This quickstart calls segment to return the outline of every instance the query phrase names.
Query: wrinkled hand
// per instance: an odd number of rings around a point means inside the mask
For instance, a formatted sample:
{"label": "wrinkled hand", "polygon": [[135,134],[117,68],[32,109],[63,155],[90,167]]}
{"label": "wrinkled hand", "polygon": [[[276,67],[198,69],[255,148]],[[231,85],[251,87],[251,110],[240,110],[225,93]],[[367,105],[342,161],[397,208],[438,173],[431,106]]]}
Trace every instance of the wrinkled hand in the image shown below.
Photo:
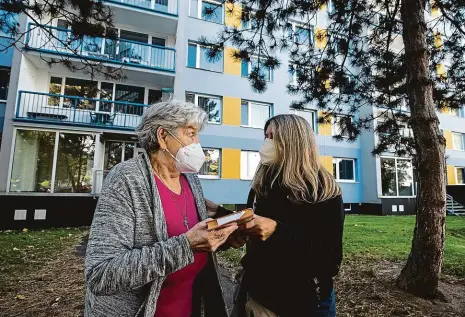
{"label": "wrinkled hand", "polygon": [[205,202],[207,210],[208,216],[210,217],[214,217],[216,214],[218,207],[218,205],[211,201],[205,198]]}
{"label": "wrinkled hand", "polygon": [[209,218],[197,224],[189,230],[186,234],[188,240],[193,251],[204,251],[213,252],[217,250],[228,238],[238,227],[236,223],[234,223],[224,228],[216,230],[207,231],[207,225],[206,223],[213,219]]}
{"label": "wrinkled hand", "polygon": [[248,236],[242,231],[238,230],[234,232],[228,237],[227,242],[230,246],[236,249],[241,248],[248,240]]}
{"label": "wrinkled hand", "polygon": [[250,236],[250,237],[257,238],[263,241],[265,241],[275,232],[277,224],[276,221],[272,220],[272,219],[256,215],[254,215],[252,219],[248,222],[240,225],[240,231]]}

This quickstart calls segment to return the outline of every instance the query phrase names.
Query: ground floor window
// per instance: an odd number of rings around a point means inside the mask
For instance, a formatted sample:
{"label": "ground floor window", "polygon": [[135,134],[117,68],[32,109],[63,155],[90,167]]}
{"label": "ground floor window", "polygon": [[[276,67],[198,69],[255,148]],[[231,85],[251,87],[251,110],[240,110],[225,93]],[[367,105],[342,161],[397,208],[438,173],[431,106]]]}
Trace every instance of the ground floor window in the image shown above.
{"label": "ground floor window", "polygon": [[95,136],[91,134],[86,134],[30,130],[19,129],[16,133],[15,147],[10,182],[10,191],[21,192],[45,192],[68,193],[92,193],[93,179],[93,170],[95,146]]}
{"label": "ground floor window", "polygon": [[104,170],[110,170],[119,163],[134,157],[135,143],[131,142],[111,141],[106,141],[105,143],[104,166]]}
{"label": "ground floor window", "polygon": [[382,196],[414,196],[414,188],[413,167],[410,159],[394,158],[380,157],[381,170]]}
{"label": "ground floor window", "polygon": [[334,176],[336,180],[343,181],[355,181],[355,160],[353,159],[339,158],[334,158],[333,161],[333,176]]}
{"label": "ground floor window", "polygon": [[241,160],[240,162],[241,176],[240,176],[242,180],[252,180],[254,176],[258,166],[260,162],[260,157],[258,152],[246,151],[241,151]]}
{"label": "ground floor window", "polygon": [[463,167],[458,167],[457,166],[456,171],[457,184],[465,184],[465,168]]}

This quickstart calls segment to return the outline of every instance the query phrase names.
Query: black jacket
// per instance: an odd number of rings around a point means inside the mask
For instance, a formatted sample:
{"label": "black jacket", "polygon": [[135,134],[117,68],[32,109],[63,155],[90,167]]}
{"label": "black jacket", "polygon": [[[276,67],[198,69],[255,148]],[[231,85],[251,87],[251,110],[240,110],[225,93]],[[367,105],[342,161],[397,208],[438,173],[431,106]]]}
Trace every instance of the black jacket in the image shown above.
{"label": "black jacket", "polygon": [[[344,213],[342,197],[338,196],[322,202],[297,204],[290,201],[286,192],[276,185],[266,197],[257,197],[255,208],[256,214],[273,219],[277,222],[277,229],[267,241],[250,240],[247,246],[247,253],[242,262],[245,272],[242,282],[242,288],[255,300],[281,317],[290,316],[311,316],[319,301],[328,297],[333,289],[333,277],[337,275],[342,259],[342,242],[344,219]],[[249,197],[248,206],[252,207],[255,195],[252,191]]]}

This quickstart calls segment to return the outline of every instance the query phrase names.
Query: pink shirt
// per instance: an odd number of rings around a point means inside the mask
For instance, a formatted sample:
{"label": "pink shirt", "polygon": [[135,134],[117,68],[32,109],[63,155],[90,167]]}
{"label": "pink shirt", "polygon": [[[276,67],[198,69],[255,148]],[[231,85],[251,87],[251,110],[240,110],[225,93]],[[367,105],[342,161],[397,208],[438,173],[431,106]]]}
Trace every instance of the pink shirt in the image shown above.
{"label": "pink shirt", "polygon": [[[208,261],[208,252],[194,252],[194,262],[180,270],[168,275],[162,286],[156,308],[155,317],[190,317],[192,312],[193,283],[197,275],[206,265]],[[156,175],[155,178],[166,220],[168,235],[169,237],[178,236],[187,232],[182,216],[177,206],[185,213],[184,206],[184,194],[186,199],[186,206],[189,229],[199,222],[196,204],[189,183],[183,174],[180,178],[182,187],[182,191],[181,195],[177,195],[169,190],[160,180]],[[177,205],[173,198],[174,195]]]}

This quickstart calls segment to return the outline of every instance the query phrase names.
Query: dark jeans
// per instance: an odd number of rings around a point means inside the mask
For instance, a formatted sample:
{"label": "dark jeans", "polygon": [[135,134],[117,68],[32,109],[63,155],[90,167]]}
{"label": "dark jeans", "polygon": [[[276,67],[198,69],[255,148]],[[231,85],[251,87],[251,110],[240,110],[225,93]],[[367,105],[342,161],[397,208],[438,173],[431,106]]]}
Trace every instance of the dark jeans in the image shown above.
{"label": "dark jeans", "polygon": [[333,288],[329,297],[320,301],[316,311],[315,317],[336,317],[336,312],[335,293]]}

